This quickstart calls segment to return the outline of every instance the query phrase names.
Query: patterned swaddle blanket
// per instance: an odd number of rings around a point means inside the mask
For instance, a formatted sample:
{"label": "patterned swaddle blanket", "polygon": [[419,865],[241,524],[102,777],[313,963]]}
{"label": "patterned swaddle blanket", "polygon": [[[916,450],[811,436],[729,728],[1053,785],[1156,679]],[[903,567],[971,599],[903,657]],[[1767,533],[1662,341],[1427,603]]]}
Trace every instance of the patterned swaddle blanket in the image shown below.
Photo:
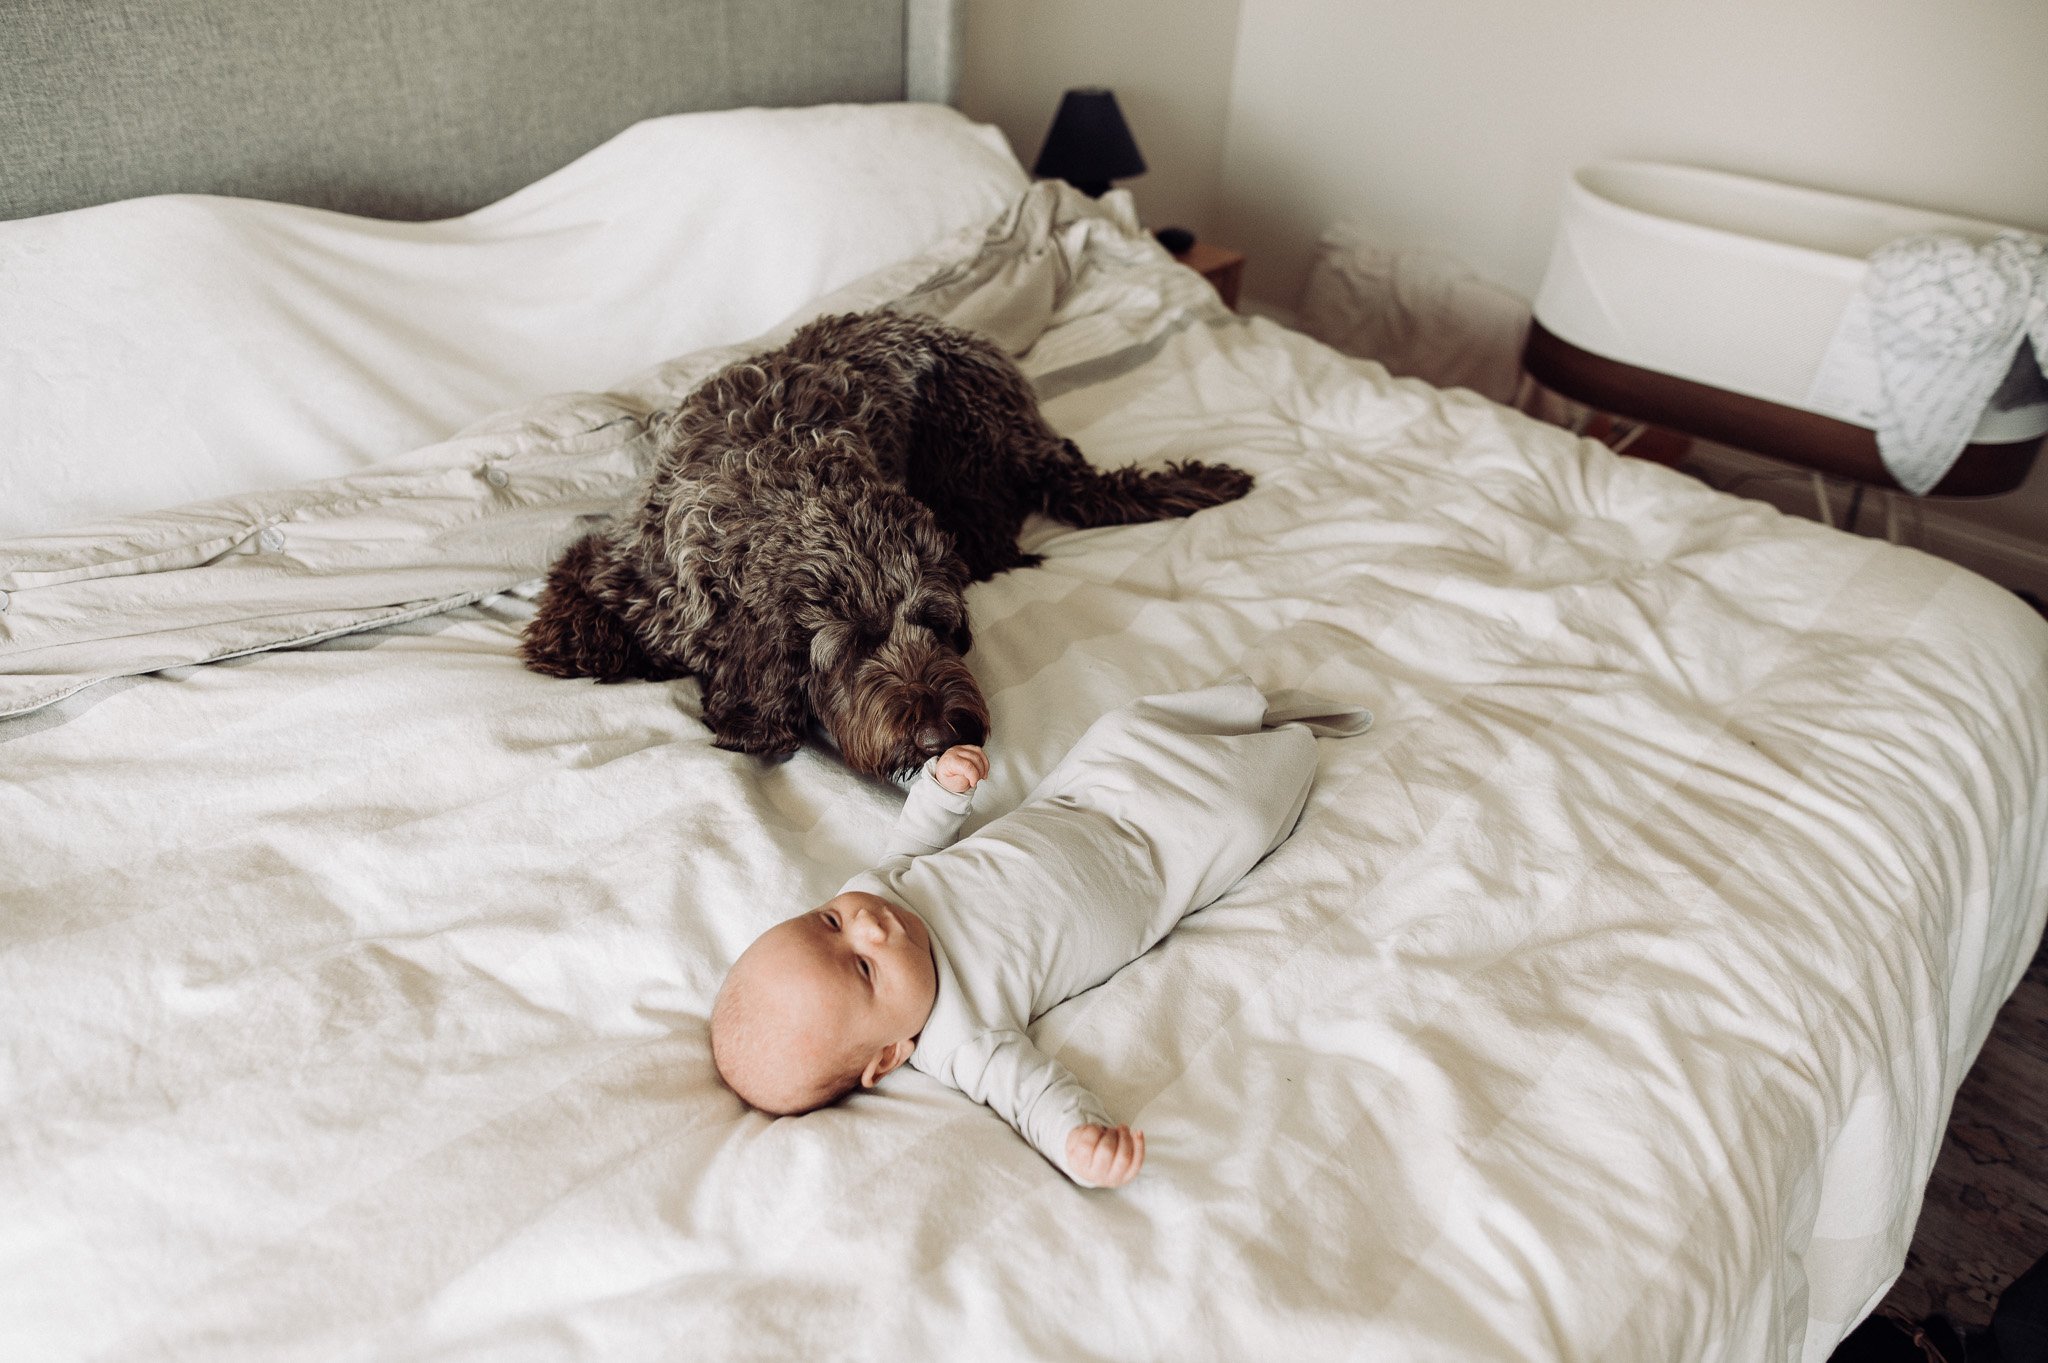
{"label": "patterned swaddle blanket", "polygon": [[2003,381],[2012,373],[2021,342],[2031,340],[2035,361],[2048,373],[2048,242],[2030,234],[2008,230],[1980,246],[1950,234],[1918,235],[1889,243],[1871,256],[1864,284],[1882,401],[1876,431],[1880,453],[1898,484],[1917,496],[1935,486],[1955,462]]}

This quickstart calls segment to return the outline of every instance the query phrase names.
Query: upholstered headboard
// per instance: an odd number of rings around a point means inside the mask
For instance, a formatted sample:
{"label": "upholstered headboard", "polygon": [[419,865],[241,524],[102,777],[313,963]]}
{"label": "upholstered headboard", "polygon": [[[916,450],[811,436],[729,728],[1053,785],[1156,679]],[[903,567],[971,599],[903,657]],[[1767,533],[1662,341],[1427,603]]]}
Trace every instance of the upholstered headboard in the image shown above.
{"label": "upholstered headboard", "polygon": [[233,194],[410,220],[450,216],[482,206],[550,172],[643,117],[736,106],[953,99],[959,0],[91,0],[13,0],[0,6],[0,218],[24,217],[148,194],[174,192]]}

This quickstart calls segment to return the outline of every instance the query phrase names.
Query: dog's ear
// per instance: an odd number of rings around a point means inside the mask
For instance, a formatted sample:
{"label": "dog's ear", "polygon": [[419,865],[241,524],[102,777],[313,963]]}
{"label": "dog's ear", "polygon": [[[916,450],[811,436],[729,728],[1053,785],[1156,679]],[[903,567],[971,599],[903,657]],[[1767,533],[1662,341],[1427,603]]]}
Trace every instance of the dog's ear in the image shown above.
{"label": "dog's ear", "polygon": [[815,629],[810,641],[809,656],[811,669],[817,673],[830,672],[841,662],[853,644],[855,632],[852,626],[844,620],[827,619]]}

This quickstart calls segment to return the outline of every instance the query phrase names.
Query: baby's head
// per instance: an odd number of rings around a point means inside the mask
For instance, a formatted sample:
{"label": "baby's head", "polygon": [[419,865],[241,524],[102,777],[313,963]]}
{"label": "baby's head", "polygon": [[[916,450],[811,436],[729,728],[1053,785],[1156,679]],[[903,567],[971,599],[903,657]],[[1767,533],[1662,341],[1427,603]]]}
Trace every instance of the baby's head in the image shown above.
{"label": "baby's head", "polygon": [[720,1076],[746,1103],[774,1115],[796,1114],[827,1105],[855,1087],[870,1086],[909,1057],[936,998],[936,973],[927,930],[917,915],[870,894],[851,890],[764,933],[736,961],[721,988],[711,1016],[711,1053]]}

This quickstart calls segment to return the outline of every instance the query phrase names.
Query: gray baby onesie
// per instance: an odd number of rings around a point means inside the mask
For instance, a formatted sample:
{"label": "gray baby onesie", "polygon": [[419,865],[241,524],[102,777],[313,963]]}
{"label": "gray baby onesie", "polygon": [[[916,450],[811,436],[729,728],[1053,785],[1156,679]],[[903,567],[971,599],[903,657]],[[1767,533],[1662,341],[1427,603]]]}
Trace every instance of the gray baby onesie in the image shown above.
{"label": "gray baby onesie", "polygon": [[927,767],[914,782],[885,861],[846,884],[916,912],[931,931],[938,995],[909,1064],[992,1108],[1064,1173],[1066,1136],[1080,1124],[1115,1125],[1096,1098],[1026,1036],[1028,1023],[1061,1002],[1103,982],[1166,936],[1181,918],[1220,897],[1290,833],[1306,801],[1318,761],[1313,733],[1357,734],[1371,722],[1370,713],[1293,696],[1269,698],[1243,678],[1206,689],[1141,698],[1098,719],[1022,805],[963,840],[952,842],[973,798],[945,791]]}

